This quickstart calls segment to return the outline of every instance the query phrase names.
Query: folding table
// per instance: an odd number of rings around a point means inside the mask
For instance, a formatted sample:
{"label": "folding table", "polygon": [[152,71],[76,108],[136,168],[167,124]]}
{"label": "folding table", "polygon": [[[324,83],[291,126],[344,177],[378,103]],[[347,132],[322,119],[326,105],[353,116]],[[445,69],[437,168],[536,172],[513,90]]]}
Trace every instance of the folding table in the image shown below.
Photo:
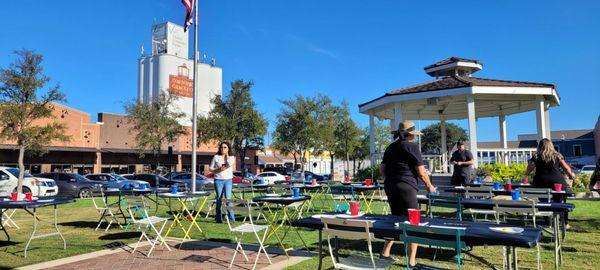
{"label": "folding table", "polygon": [[[269,224],[269,231],[265,240],[267,240],[274,236],[276,237],[279,244],[289,258],[289,256],[287,251],[293,248],[286,248],[283,241],[292,227],[291,222],[296,219],[300,218],[306,201],[311,199],[311,196],[307,195],[302,195],[298,197],[294,197],[290,195],[280,195],[278,196],[267,196],[257,197],[252,200],[253,203],[264,203],[265,207],[260,210]],[[295,230],[301,240],[308,251],[308,246],[303,239],[298,231]],[[277,233],[279,229],[283,230],[283,237],[280,237]],[[273,205],[279,206],[276,208],[270,207]]]}
{"label": "folding table", "polygon": [[323,200],[322,195],[328,190],[327,185],[323,184],[318,184],[314,185],[310,184],[293,184],[290,188],[298,188],[304,191],[305,194],[310,194],[310,199],[306,201],[306,211],[312,210],[316,211],[317,202],[319,202],[321,207],[320,208],[322,213],[325,203]]}
{"label": "folding table", "polygon": [[[173,221],[164,236],[165,238],[169,236],[170,232],[177,227],[181,229],[184,234],[182,241],[182,245],[186,239],[191,239],[190,233],[194,227],[206,238],[206,235],[197,222],[197,220],[208,199],[210,192],[206,191],[198,191],[200,192],[188,193],[180,192],[175,194],[171,193],[162,193],[158,194],[158,197],[162,198],[166,203],[172,215]],[[171,200],[174,199],[179,203],[179,208],[176,212]],[[187,228],[183,225],[186,220],[190,222]]]}
{"label": "folding table", "polygon": [[[32,223],[33,230],[26,244],[24,252],[24,257],[27,257],[27,250],[33,239],[43,238],[58,235],[63,243],[63,249],[66,249],[66,241],[58,228],[57,223],[58,218],[57,211],[57,205],[75,202],[76,199],[55,197],[56,198],[43,198],[43,197],[33,201],[11,201],[8,199],[0,199],[0,230],[2,230],[6,236],[8,241],[10,241],[10,236],[3,224],[3,213],[9,209],[23,209],[32,216],[33,220],[33,225]],[[37,208],[43,207],[47,207],[52,205],[54,209],[54,217],[53,222],[54,232],[45,234],[37,234],[38,222],[41,221],[37,215]]]}
{"label": "folding table", "polygon": [[[505,259],[511,263],[514,255],[511,249],[515,247],[534,248],[541,238],[541,230],[537,228],[524,227],[524,232],[520,234],[509,234],[491,231],[490,227],[499,227],[503,226],[493,223],[471,222],[464,221],[460,222],[452,220],[442,219],[428,219],[422,218],[422,222],[428,222],[428,226],[433,226],[455,228],[464,228],[465,232],[461,240],[465,242],[468,246],[482,246],[491,245],[504,246],[508,247],[504,255]],[[384,239],[402,240],[402,228],[394,224],[407,221],[407,217],[384,215],[376,215],[368,214],[364,216],[353,218],[360,220],[370,220],[374,221],[371,231],[374,234],[375,238]],[[322,251],[322,236],[323,224],[320,219],[310,217],[293,221],[291,226],[317,230],[319,231],[319,264],[318,269],[321,269],[324,255]],[[335,216],[335,213],[330,214]]]}
{"label": "folding table", "polygon": [[371,206],[377,191],[381,187],[377,185],[371,185],[367,186],[362,184],[351,184],[349,185],[344,185],[345,188],[351,188],[354,199],[354,196],[358,197],[359,202],[362,204],[361,209],[366,213],[372,213]]}
{"label": "folding table", "polygon": [[[535,205],[539,211],[552,212],[553,214],[552,220],[553,226],[554,245],[555,259],[555,269],[558,269],[559,265],[562,264],[562,240],[560,236],[561,232],[561,225],[564,227],[565,220],[560,220],[561,213],[565,213],[570,212],[574,209],[574,205],[569,203],[556,203],[552,202],[544,203],[540,202]],[[499,200],[479,199],[465,198],[460,201],[464,209],[470,208],[483,209],[487,209],[491,210],[497,202],[502,202]],[[421,195],[417,196],[419,203],[424,204],[428,204],[429,201],[427,196]]]}

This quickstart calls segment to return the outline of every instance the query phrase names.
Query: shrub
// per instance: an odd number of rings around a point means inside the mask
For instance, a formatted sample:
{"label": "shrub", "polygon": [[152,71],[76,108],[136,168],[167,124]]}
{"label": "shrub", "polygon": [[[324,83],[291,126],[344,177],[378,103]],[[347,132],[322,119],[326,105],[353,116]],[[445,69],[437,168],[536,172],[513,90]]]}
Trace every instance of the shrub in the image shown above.
{"label": "shrub", "polygon": [[363,180],[369,178],[375,180],[379,179],[381,177],[379,169],[379,164],[373,167],[368,167],[364,169],[359,170],[354,176],[354,180],[359,180],[357,181]]}
{"label": "shrub", "polygon": [[591,176],[586,174],[578,174],[573,180],[572,186],[574,189],[581,190],[588,190],[591,178]]}
{"label": "shrub", "polygon": [[506,182],[509,178],[513,181],[521,181],[525,176],[525,172],[528,164],[521,164],[515,163],[510,165],[498,164],[485,164],[480,166],[480,169],[476,170],[476,174],[482,173],[480,176],[490,175],[493,181],[502,183]]}

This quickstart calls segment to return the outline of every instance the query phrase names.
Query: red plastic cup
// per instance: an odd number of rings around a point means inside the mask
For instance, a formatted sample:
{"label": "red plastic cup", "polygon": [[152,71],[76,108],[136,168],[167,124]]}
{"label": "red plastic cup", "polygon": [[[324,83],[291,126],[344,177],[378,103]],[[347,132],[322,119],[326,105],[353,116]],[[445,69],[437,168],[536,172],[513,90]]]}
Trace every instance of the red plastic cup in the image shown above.
{"label": "red plastic cup", "polygon": [[359,202],[355,201],[351,201],[350,203],[349,201],[350,209],[350,214],[353,216],[357,216],[359,211]]}
{"label": "red plastic cup", "polygon": [[290,176],[285,176],[285,179],[286,183],[289,183],[291,178]]}
{"label": "red plastic cup", "polygon": [[419,225],[420,221],[421,211],[420,209],[408,209],[409,221],[411,225]]}
{"label": "red plastic cup", "polygon": [[317,185],[317,180],[313,178],[312,180],[311,178],[311,184],[313,185]]}
{"label": "red plastic cup", "polygon": [[528,184],[529,182],[529,181],[528,177],[525,177],[522,182],[524,184]]}
{"label": "red plastic cup", "polygon": [[345,177],[345,182],[350,182],[350,178],[347,174]]}
{"label": "red plastic cup", "polygon": [[510,192],[511,190],[512,192],[512,184],[510,183],[506,183],[505,186],[506,191]]}
{"label": "red plastic cup", "polygon": [[365,185],[367,186],[371,186],[372,182],[372,180],[370,179],[365,179]]}
{"label": "red plastic cup", "polygon": [[12,192],[11,195],[11,201],[17,201],[18,197],[18,193],[14,192]]}
{"label": "red plastic cup", "polygon": [[32,201],[32,193],[26,193],[25,195],[27,200],[30,201]]}
{"label": "red plastic cup", "polygon": [[554,186],[554,190],[557,192],[561,192],[562,190],[562,184],[558,183],[555,183]]}

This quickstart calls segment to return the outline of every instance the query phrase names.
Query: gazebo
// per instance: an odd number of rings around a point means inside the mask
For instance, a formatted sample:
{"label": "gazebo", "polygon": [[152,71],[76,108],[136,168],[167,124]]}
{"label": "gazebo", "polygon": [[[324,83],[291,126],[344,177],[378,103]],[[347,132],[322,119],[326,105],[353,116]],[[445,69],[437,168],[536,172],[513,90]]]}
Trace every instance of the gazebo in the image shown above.
{"label": "gazebo", "polygon": [[445,172],[447,167],[447,158],[445,120],[468,119],[468,145],[475,157],[477,166],[477,160],[484,155],[478,152],[476,130],[476,119],[486,117],[498,117],[499,121],[500,143],[502,149],[507,150],[506,125],[506,116],[529,111],[535,111],[536,118],[538,139],[550,138],[549,107],[558,106],[561,102],[554,84],[492,79],[473,77],[472,74],[482,69],[483,65],[477,60],[455,57],[451,57],[435,63],[424,68],[426,73],[436,80],[390,91],[379,97],[359,105],[359,112],[369,115],[369,126],[371,162],[374,166],[375,147],[374,138],[374,119],[388,119],[392,130],[397,129],[398,123],[403,120],[438,120],[441,124],[442,163]]}

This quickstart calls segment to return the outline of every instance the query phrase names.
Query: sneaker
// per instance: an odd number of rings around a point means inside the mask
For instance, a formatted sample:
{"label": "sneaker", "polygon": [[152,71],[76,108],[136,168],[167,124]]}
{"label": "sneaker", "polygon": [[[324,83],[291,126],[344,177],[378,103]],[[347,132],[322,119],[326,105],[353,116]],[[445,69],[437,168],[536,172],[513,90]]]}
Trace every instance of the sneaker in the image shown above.
{"label": "sneaker", "polygon": [[400,261],[399,259],[391,255],[389,256],[384,256],[380,254],[379,259],[382,260],[394,262],[396,262]]}

